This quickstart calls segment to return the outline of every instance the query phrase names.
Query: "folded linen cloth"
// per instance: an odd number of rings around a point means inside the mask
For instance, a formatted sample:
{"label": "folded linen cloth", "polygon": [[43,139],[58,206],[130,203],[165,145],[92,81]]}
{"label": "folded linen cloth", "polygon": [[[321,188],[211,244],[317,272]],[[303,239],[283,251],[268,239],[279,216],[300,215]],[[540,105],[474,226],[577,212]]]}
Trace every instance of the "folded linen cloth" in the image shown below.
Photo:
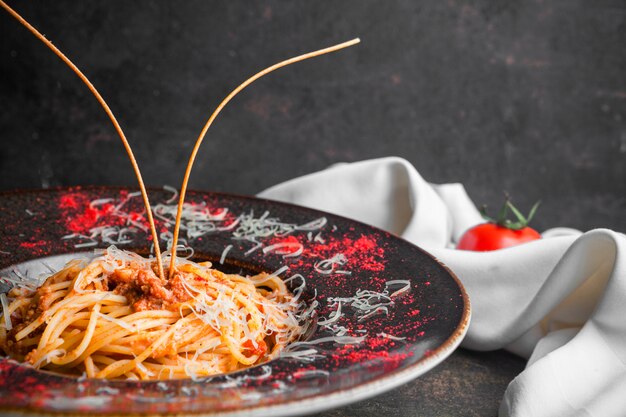
{"label": "folded linen cloth", "polygon": [[544,232],[544,239],[511,248],[490,252],[472,252],[453,249],[455,243],[466,229],[483,221],[461,184],[434,185],[427,183],[410,163],[400,158],[389,157],[354,163],[335,165],[326,170],[289,181],[260,192],[259,197],[289,202],[330,212],[359,220],[387,230],[424,248],[452,269],[463,283],[471,299],[472,319],[463,347],[477,350],[507,349],[529,359],[526,369],[509,384],[500,408],[500,416],[626,416],[626,235],[608,230],[594,230],[584,234],[572,229],[557,228]]}

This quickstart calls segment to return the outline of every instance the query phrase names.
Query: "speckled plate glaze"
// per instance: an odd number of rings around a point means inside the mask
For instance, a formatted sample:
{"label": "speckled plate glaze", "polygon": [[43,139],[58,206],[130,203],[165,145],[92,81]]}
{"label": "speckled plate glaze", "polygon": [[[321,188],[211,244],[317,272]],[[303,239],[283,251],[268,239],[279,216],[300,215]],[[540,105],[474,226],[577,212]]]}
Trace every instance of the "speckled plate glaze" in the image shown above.
{"label": "speckled plate glaze", "polygon": [[[470,314],[469,301],[461,284],[447,268],[421,249],[384,231],[342,217],[291,205],[254,198],[215,193],[190,192],[187,201],[196,206],[206,205],[218,220],[202,224],[205,234],[189,240],[198,258],[211,259],[218,268],[233,271],[275,271],[286,265],[290,268],[282,276],[300,274],[306,278],[305,298],[318,301],[317,320],[328,319],[336,309],[333,299],[354,297],[360,289],[383,293],[389,280],[409,280],[411,290],[392,296],[392,303],[367,318],[347,302],[343,306],[343,316],[333,325],[345,327],[348,335],[364,338],[357,344],[320,343],[308,346],[318,351],[312,359],[280,358],[246,370],[199,381],[179,380],[157,382],[107,381],[67,377],[41,371],[5,358],[0,359],[0,412],[4,416],[113,415],[142,415],[273,416],[305,414],[338,406],[378,394],[404,383],[424,373],[446,358],[460,343],[468,327]],[[0,193],[0,269],[17,268],[28,274],[45,258],[57,263],[76,253],[93,251],[91,246],[107,247],[102,234],[89,239],[79,237],[100,224],[126,226],[129,220],[140,226],[143,221],[141,201],[125,188],[89,187],[53,190]],[[288,234],[272,233],[256,242],[233,238],[233,221],[244,213],[251,219],[274,219],[292,230]],[[119,247],[147,253],[150,247],[149,235],[138,228],[133,232],[124,231],[129,242]],[[299,256],[289,257],[265,248],[284,242],[301,243],[304,249]],[[320,274],[319,262],[333,258],[342,253],[346,259],[332,265],[338,273]],[[316,325],[307,340],[321,339],[339,330]],[[168,201],[173,195],[165,190],[152,190],[152,204]],[[222,266],[219,261],[227,245],[232,245]],[[125,215],[121,217],[115,207],[122,203]],[[157,227],[165,233],[167,228],[161,221]]]}

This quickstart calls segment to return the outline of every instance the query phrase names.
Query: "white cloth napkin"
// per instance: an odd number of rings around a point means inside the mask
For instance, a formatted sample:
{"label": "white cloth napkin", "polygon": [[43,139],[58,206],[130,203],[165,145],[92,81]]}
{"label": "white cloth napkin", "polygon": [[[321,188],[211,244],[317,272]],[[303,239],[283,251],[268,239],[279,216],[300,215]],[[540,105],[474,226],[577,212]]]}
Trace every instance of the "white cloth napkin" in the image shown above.
{"label": "white cloth napkin", "polygon": [[411,164],[400,158],[390,157],[354,163],[335,165],[326,170],[280,184],[260,193],[260,197],[289,202],[346,216],[383,228],[424,248],[450,267],[464,284],[471,300],[472,319],[463,347],[478,350],[507,349],[529,359],[526,369],[509,384],[500,408],[500,416],[625,416],[626,409],[626,235],[608,230],[595,230],[583,234],[572,229],[553,229],[544,233],[544,239],[504,250],[489,252],[474,252],[454,250],[454,243],[466,229],[483,221],[461,184],[432,185],[426,182]]}

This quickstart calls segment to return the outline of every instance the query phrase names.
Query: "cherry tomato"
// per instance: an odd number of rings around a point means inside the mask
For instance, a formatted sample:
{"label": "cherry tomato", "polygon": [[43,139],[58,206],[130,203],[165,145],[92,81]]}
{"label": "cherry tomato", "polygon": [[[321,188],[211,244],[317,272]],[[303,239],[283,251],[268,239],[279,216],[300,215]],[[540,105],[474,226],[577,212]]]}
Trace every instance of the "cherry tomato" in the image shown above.
{"label": "cherry tomato", "polygon": [[477,251],[490,251],[513,246],[535,240],[540,239],[541,235],[533,229],[527,226],[518,230],[514,230],[494,223],[484,223],[473,227],[466,231],[461,238],[457,246],[457,249]]}
{"label": "cherry tomato", "polygon": [[[528,224],[535,214],[539,203],[536,203],[531,209],[528,216],[524,216],[511,202],[509,196],[505,194],[505,202],[495,219],[488,216],[486,212],[486,206],[482,207],[481,212],[487,223],[480,224],[466,231],[461,238],[456,249],[478,251],[491,251],[513,246],[535,240],[540,239],[541,235],[536,231],[528,226]],[[508,219],[509,212],[514,215],[515,220]]]}

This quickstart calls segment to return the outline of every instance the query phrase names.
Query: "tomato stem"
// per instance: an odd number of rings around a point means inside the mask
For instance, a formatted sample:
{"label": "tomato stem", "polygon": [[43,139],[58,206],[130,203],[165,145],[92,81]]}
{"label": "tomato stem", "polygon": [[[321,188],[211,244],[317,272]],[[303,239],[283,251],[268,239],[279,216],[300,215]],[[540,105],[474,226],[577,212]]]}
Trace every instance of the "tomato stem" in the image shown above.
{"label": "tomato stem", "polygon": [[[491,217],[486,213],[487,206],[483,205],[480,210],[480,212],[484,219],[491,223],[493,223],[511,230],[520,230],[528,226],[529,223],[534,216],[541,201],[536,202],[531,209],[528,215],[524,216],[512,203],[509,195],[505,193],[505,202],[499,211],[496,219]],[[511,220],[508,218],[509,210],[513,213],[516,219],[516,221]]]}

